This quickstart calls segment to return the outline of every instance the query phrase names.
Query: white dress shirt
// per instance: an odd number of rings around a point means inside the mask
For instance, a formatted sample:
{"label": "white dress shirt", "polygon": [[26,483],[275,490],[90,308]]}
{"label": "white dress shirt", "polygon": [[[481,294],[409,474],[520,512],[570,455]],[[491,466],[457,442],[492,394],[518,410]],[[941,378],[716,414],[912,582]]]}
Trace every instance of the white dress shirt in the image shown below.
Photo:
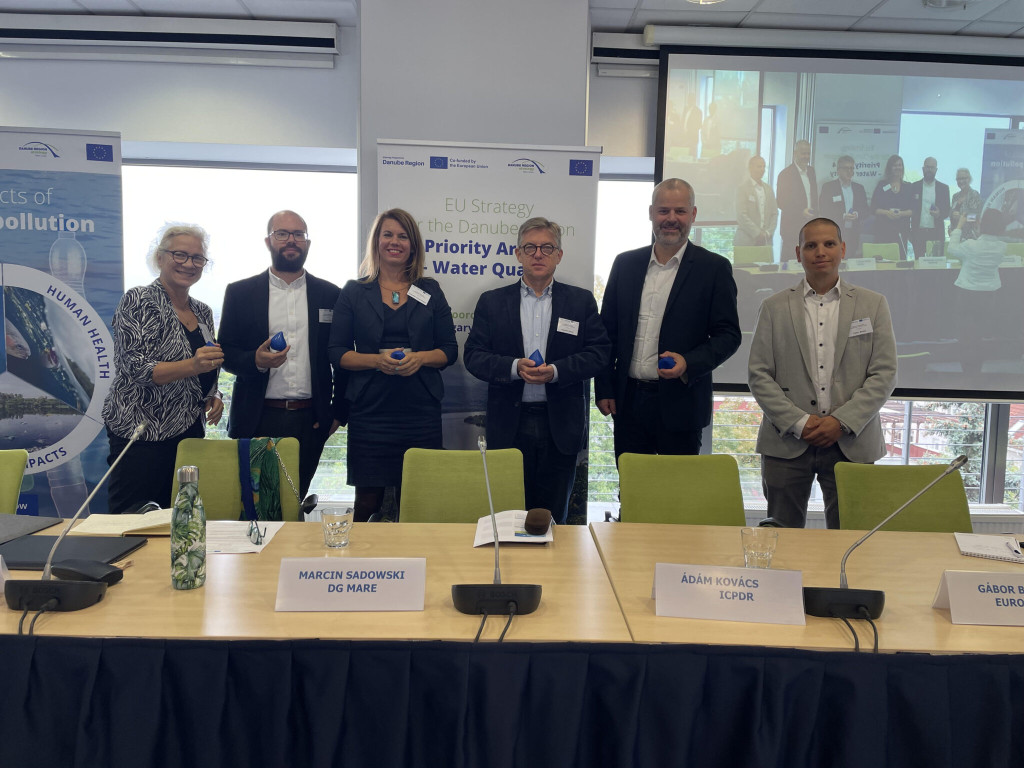
{"label": "white dress shirt", "polygon": [[[520,281],[520,317],[524,351],[527,358],[537,349],[547,364],[546,342],[548,338],[552,313],[552,279],[539,296],[524,282]],[[524,383],[522,402],[546,402],[546,390],[544,384]],[[511,376],[518,379],[518,359],[513,359]],[[552,381],[557,381],[557,371]]]}
{"label": "white dress shirt", "polygon": [[653,381],[658,380],[658,364],[660,330],[669,295],[681,262],[685,256],[686,242],[663,266],[658,262],[653,247],[646,275],[639,308],[637,329],[629,369],[629,376],[635,379]]}
{"label": "white dress shirt", "polygon": [[[816,416],[823,417],[831,412],[831,387],[835,358],[835,351],[841,290],[839,282],[824,295],[820,295],[804,280],[802,286],[804,305],[805,330],[814,360],[814,381],[817,406]],[[800,437],[809,418],[809,414],[802,417],[790,430],[795,436]]]}
{"label": "white dress shirt", "polygon": [[270,272],[269,277],[269,303],[268,320],[271,337],[278,332],[283,332],[286,342],[290,347],[285,363],[278,367],[269,369],[269,379],[265,397],[269,399],[293,400],[304,400],[312,397],[312,379],[308,339],[308,308],[305,273],[289,284]]}

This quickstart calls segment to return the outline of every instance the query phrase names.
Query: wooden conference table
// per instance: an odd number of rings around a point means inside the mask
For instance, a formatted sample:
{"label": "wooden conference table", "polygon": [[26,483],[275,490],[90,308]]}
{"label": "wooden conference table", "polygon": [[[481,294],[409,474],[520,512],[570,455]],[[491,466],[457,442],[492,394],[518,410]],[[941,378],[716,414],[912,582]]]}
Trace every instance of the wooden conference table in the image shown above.
{"label": "wooden conference table", "polygon": [[[651,593],[655,562],[701,565],[743,566],[739,529],[725,526],[691,526],[626,523],[594,523],[591,528],[634,641],[652,643],[750,644],[811,649],[852,650],[851,631],[839,620],[808,617],[806,626],[746,623],[657,617]],[[1019,564],[962,556],[951,533],[879,532],[852,554],[846,566],[850,587],[884,590],[886,597],[885,609],[877,623],[880,651],[1021,653],[1024,649],[1024,628],[953,625],[948,611],[931,607],[943,570],[1021,572]],[[840,562],[844,553],[864,532],[781,528],[772,568],[802,570],[804,586],[838,587]],[[861,629],[861,643],[871,642],[870,628],[863,622],[855,622]]]}
{"label": "wooden conference table", "polygon": [[[169,539],[156,537],[129,556],[133,564],[99,604],[78,612],[44,614],[36,624],[35,633],[106,637],[217,638],[342,638],[366,640],[473,640],[481,618],[458,613],[451,602],[452,583],[489,583],[493,576],[493,547],[472,548],[475,524],[354,524],[350,546],[333,552],[324,547],[319,523],[286,523],[260,554],[209,554],[205,587],[181,592],[170,587]],[[631,639],[588,528],[562,525],[549,545],[506,545],[501,548],[502,579],[506,583],[540,583],[543,588],[541,605],[535,613],[514,619],[505,641],[572,641],[627,642]],[[425,557],[427,561],[424,611],[370,612],[275,612],[275,603],[281,557],[323,557],[329,560],[375,557]],[[496,640],[507,619],[503,617],[488,618],[481,640]],[[0,616],[0,632],[16,633],[20,613],[6,609]]]}

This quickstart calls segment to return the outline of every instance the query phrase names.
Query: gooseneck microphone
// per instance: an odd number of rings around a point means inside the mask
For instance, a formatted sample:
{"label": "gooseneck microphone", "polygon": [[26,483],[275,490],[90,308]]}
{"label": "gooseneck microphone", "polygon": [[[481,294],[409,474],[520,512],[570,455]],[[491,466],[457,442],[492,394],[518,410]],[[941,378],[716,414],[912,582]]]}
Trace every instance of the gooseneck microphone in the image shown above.
{"label": "gooseneck microphone", "polygon": [[[58,547],[122,458],[142,434],[147,426],[146,422],[141,422],[134,429],[129,441],[91,492],[76,513],[69,521],[52,546],[44,566],[41,580],[7,580],[5,584],[5,598],[9,607],[16,610],[40,610],[73,611],[88,607],[100,601],[105,594],[108,585],[105,581],[52,579],[53,561]],[[106,563],[94,563],[106,569]]]}
{"label": "gooseneck microphone", "polygon": [[482,458],[495,550],[494,584],[461,584],[452,586],[452,598],[456,609],[465,614],[478,615],[482,614],[497,615],[528,614],[536,610],[540,602],[542,589],[540,585],[514,584],[505,585],[501,583],[499,552],[499,538],[486,460],[486,439],[482,436],[477,439]]}
{"label": "gooseneck microphone", "polygon": [[950,463],[943,472],[854,543],[845,553],[841,562],[839,588],[814,587],[803,587],[803,594],[805,613],[810,616],[829,618],[879,618],[884,607],[884,592],[879,590],[849,589],[846,572],[846,563],[852,552],[876,532],[944,478],[964,466],[968,460],[967,455],[960,455]]}

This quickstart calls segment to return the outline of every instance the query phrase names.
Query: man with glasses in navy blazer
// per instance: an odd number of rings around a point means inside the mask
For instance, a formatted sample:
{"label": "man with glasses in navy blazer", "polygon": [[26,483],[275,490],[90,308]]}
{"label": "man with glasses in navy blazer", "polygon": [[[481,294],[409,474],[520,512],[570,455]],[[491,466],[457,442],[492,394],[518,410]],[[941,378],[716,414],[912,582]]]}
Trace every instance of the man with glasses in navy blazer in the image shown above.
{"label": "man with glasses in navy blazer", "polygon": [[[270,270],[226,286],[219,332],[225,370],[236,375],[228,419],[228,433],[230,438],[275,437],[296,437],[300,443],[299,494],[305,497],[327,440],[348,418],[341,371],[328,359],[327,349],[333,310],[340,289],[332,283],[315,277],[303,269],[310,246],[306,223],[297,213],[285,210],[275,214],[269,219],[265,243],[271,255]],[[270,344],[277,333],[283,334],[285,346],[279,350]]]}
{"label": "man with glasses in navy blazer", "polygon": [[611,347],[591,291],[553,280],[562,256],[560,225],[538,216],[521,224],[515,253],[522,266],[522,281],[484,293],[478,301],[471,330],[464,349],[464,364],[471,374],[488,383],[486,434],[489,448],[517,448],[523,451],[526,507],[549,509],[556,523],[565,523],[578,454],[586,444],[590,379],[608,364]]}

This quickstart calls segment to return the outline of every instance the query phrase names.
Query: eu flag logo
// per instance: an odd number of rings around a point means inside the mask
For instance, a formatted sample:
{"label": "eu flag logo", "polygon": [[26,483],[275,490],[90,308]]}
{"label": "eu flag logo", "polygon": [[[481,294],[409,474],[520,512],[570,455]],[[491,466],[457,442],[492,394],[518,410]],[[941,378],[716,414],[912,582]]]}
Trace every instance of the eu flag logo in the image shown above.
{"label": "eu flag logo", "polygon": [[569,176],[593,176],[593,160],[575,159],[571,159],[569,165]]}
{"label": "eu flag logo", "polygon": [[112,145],[104,144],[90,144],[86,143],[86,156],[88,161],[113,162],[113,149]]}
{"label": "eu flag logo", "polygon": [[430,156],[430,168],[435,169],[448,169],[448,158],[445,156]]}

